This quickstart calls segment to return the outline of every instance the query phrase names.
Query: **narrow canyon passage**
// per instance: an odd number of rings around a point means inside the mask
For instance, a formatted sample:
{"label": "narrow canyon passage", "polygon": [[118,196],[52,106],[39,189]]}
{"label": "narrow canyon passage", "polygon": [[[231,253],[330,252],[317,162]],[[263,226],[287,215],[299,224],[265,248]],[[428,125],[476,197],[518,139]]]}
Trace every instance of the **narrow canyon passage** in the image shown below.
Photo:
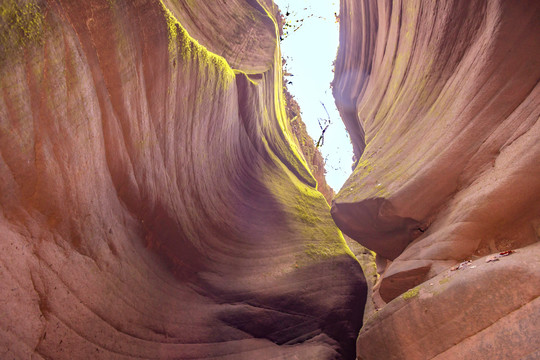
{"label": "narrow canyon passage", "polygon": [[353,172],[335,198],[324,185],[323,160],[292,115],[290,97],[284,92],[278,7],[270,0],[88,0],[3,0],[0,8],[0,359],[412,359],[535,359],[539,357],[540,285],[540,91],[540,4],[536,1],[486,0],[396,1],[340,0],[340,30],[333,91],[337,107],[350,136],[356,160]]}
{"label": "narrow canyon passage", "polygon": [[[293,99],[286,98],[288,104],[295,101],[300,105],[300,114],[290,113],[291,123],[295,131],[295,116],[299,116],[319,151],[324,162],[324,182],[337,192],[350,175],[353,162],[353,151],[351,141],[335,105],[332,88],[336,55],[339,44],[339,1],[280,0],[276,2],[280,9],[278,24],[282,27],[280,33],[280,45],[283,61],[284,84],[290,94],[294,95]],[[312,163],[309,151],[303,151],[307,161]],[[299,143],[303,145],[302,136],[297,136]],[[312,171],[318,180],[317,171]]]}

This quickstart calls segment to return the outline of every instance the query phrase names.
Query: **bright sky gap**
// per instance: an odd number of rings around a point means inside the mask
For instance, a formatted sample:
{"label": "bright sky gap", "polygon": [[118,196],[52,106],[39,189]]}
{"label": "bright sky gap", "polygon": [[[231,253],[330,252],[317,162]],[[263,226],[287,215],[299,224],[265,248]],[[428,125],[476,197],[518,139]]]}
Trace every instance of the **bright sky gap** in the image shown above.
{"label": "bright sky gap", "polygon": [[337,192],[351,173],[351,169],[353,152],[347,132],[336,108],[330,84],[333,79],[333,64],[337,52],[339,37],[339,24],[336,20],[336,14],[339,14],[339,1],[323,0],[274,0],[290,25],[286,30],[281,43],[282,56],[287,60],[285,68],[292,76],[287,77],[289,91],[297,99],[302,111],[302,118],[310,135],[316,142],[321,135],[322,130],[318,122],[324,123],[328,116],[322,104],[327,108],[331,123],[325,133],[323,145],[319,148],[326,162],[326,181]]}

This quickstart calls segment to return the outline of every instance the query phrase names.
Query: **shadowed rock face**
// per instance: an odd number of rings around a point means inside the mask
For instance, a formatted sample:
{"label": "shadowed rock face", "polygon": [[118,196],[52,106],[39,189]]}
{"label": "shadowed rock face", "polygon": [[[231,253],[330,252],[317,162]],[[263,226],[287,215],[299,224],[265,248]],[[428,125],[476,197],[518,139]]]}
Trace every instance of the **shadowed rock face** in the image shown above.
{"label": "shadowed rock face", "polygon": [[[332,210],[335,221],[346,234],[378,253],[379,263],[388,263],[374,292],[381,306],[390,301],[359,333],[357,355],[362,359],[450,359],[537,358],[539,354],[537,319],[540,308],[539,303],[538,241],[540,237],[540,53],[540,4],[536,1],[472,1],[458,0],[432,1],[400,1],[342,0],[340,46],[335,70],[334,91],[337,104],[353,140],[357,163],[353,174],[336,197]],[[484,255],[517,248],[516,254],[486,264]],[[447,269],[467,259],[480,259],[472,266],[452,273]]]}
{"label": "shadowed rock face", "polygon": [[283,106],[281,61],[276,39],[275,10],[271,1],[231,1],[7,0],[0,5],[1,46],[0,73],[0,312],[0,358],[11,359],[43,358],[48,359],[277,359],[329,359],[354,357],[354,341],[361,324],[366,289],[363,274],[331,219],[328,207],[293,140]]}

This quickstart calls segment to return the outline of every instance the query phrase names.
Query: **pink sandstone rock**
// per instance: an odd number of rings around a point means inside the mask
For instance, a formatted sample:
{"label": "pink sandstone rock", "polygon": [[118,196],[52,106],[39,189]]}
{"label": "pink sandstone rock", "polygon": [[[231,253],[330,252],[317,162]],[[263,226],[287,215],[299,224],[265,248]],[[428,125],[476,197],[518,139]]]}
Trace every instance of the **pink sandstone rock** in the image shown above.
{"label": "pink sandstone rock", "polygon": [[362,272],[333,222],[328,207],[294,141],[283,105],[281,64],[275,19],[276,8],[270,1],[90,0],[5,0],[0,5],[1,55],[0,71],[0,359],[329,359],[354,357],[354,342],[361,324],[366,287]]}
{"label": "pink sandstone rock", "polygon": [[[538,329],[534,324],[540,310],[537,299],[539,279],[537,245],[540,238],[540,43],[540,3],[536,1],[487,0],[401,1],[341,0],[340,44],[333,86],[337,104],[352,138],[357,161],[352,175],[335,198],[332,214],[337,224],[346,234],[377,253],[381,264],[387,264],[375,289],[374,297],[383,308],[361,331],[357,345],[359,359],[496,359],[536,358]],[[424,301],[421,296],[402,302],[400,295],[419,285],[423,290],[455,264],[510,249],[518,249],[520,263],[508,267],[498,264],[470,272],[450,287],[438,289],[440,294]],[[507,345],[497,342],[507,338]],[[459,312],[466,305],[467,313]]]}

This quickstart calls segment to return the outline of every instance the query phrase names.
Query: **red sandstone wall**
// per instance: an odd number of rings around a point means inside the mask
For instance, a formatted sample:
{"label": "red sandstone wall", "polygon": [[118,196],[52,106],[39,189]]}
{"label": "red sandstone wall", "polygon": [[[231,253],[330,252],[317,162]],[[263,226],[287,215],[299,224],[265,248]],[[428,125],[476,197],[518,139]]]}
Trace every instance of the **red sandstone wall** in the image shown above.
{"label": "red sandstone wall", "polygon": [[259,359],[280,358],[329,359],[354,356],[354,339],[361,323],[365,283],[360,269],[330,217],[329,208],[294,143],[282,103],[280,59],[272,4],[268,1],[175,1],[69,0],[25,1],[7,0],[0,5],[2,45],[0,68],[0,358],[10,359],[205,359]]}
{"label": "red sandstone wall", "polygon": [[[342,0],[340,44],[334,86],[336,101],[351,136],[358,161],[353,174],[336,197],[332,212],[337,225],[348,235],[377,253],[380,263],[387,263],[375,294],[380,306],[390,302],[362,331],[358,340],[358,356],[362,359],[451,359],[536,358],[539,346],[536,322],[540,311],[537,298],[540,294],[538,264],[540,229],[540,39],[540,5],[537,1],[485,0],[406,1]],[[512,249],[518,253],[487,264],[485,256]],[[449,268],[465,260],[476,260],[470,267],[452,272]]]}

